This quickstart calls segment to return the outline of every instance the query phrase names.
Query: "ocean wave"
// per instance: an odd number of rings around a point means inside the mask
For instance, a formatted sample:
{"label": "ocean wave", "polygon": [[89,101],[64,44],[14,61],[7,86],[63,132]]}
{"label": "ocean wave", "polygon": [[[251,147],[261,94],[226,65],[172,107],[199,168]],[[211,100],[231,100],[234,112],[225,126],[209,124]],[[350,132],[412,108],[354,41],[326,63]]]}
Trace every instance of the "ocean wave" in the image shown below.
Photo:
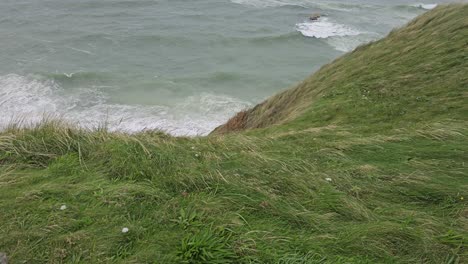
{"label": "ocean wave", "polygon": [[410,6],[414,7],[427,10],[431,10],[437,7],[439,5],[435,4],[427,4],[420,3],[416,4]]}
{"label": "ocean wave", "polygon": [[352,28],[349,26],[337,23],[331,21],[327,18],[321,18],[317,21],[311,22],[305,22],[296,24],[296,30],[300,32],[303,35],[307,37],[322,38],[326,38],[338,36],[340,37],[347,36],[355,36],[361,34],[361,32]]}
{"label": "ocean wave", "polygon": [[179,83],[201,83],[204,85],[214,85],[212,84],[219,85],[224,84],[230,82],[235,82],[242,81],[248,79],[252,79],[256,76],[240,71],[212,71],[210,72],[197,74],[195,75],[191,75],[180,77],[173,78],[172,81]]}
{"label": "ocean wave", "polygon": [[397,10],[401,10],[409,12],[412,12],[420,10],[431,10],[437,7],[439,5],[437,4],[432,4],[414,3],[416,4],[402,5],[397,5],[392,7]]}
{"label": "ocean wave", "polygon": [[321,18],[317,21],[311,22],[305,22],[296,24],[296,30],[300,32],[304,36],[319,39],[324,39],[326,43],[333,47],[336,51],[347,52],[351,51],[360,45],[364,44],[379,38],[381,36],[376,33],[360,31],[352,27],[334,22],[327,18]]}
{"label": "ocean wave", "polygon": [[328,1],[322,2],[317,2],[313,1],[314,5],[313,7],[317,7],[323,10],[331,10],[344,12],[357,11],[364,9],[373,10],[377,9],[381,7],[380,5],[376,5],[360,3],[359,4],[338,2],[332,2]]}
{"label": "ocean wave", "polygon": [[270,35],[260,36],[252,38],[249,39],[250,42],[261,44],[270,43],[276,43],[286,41],[296,40],[301,36],[294,31],[286,33],[275,35]]}
{"label": "ocean wave", "polygon": [[306,7],[307,2],[303,1],[294,1],[274,0],[231,0],[232,3],[260,8],[280,7],[283,6],[295,6]]}
{"label": "ocean wave", "polygon": [[11,120],[16,117],[27,117],[28,121],[35,122],[39,121],[44,112],[57,112],[59,105],[55,99],[51,96],[56,88],[54,82],[46,82],[28,78],[18,75],[10,74],[5,76],[0,76],[0,112],[2,113],[0,116],[0,128],[8,125]]}
{"label": "ocean wave", "polygon": [[322,1],[298,0],[231,0],[232,4],[233,3],[256,8],[263,8],[286,7],[291,7],[312,8],[317,9],[316,11],[330,10],[343,11],[359,10],[363,8],[374,8],[374,5],[363,4],[345,3],[337,1],[338,2]]}
{"label": "ocean wave", "polygon": [[44,116],[57,116],[67,121],[89,128],[97,127],[105,123],[110,131],[121,131],[131,133],[150,129],[158,129],[179,136],[186,136],[205,135],[224,122],[235,113],[251,105],[250,103],[224,95],[216,95],[209,93],[204,93],[188,96],[182,101],[171,106],[126,105],[109,102],[107,94],[103,91],[95,88],[82,88],[72,92],[66,91],[54,80],[39,79],[34,76],[24,76],[13,74],[0,76],[0,128],[6,128],[13,120],[22,120],[22,124],[34,124],[43,120]]}
{"label": "ocean wave", "polygon": [[63,86],[84,86],[101,84],[108,83],[113,77],[106,73],[92,72],[65,72],[63,73],[39,73],[34,76],[39,79],[43,78],[43,79],[52,81]]}
{"label": "ocean wave", "polygon": [[[135,1],[127,0],[123,0],[121,1],[113,1],[112,5],[113,7],[128,8],[137,8],[153,6],[158,4],[158,1],[150,0],[143,0]],[[106,9],[110,6],[108,1],[76,1],[76,2],[72,4],[67,6],[74,7],[81,9],[94,9],[101,8]]]}
{"label": "ocean wave", "polygon": [[354,36],[338,37],[333,37],[326,39],[327,43],[333,47],[336,50],[343,52],[348,52],[353,50],[357,47],[375,40],[381,37],[377,34],[365,33],[367,34],[362,34]]}
{"label": "ocean wave", "polygon": [[239,74],[231,72],[215,72],[206,77],[204,76],[199,77],[202,79],[205,79],[209,81],[210,82],[220,82],[220,83],[236,81],[243,78],[241,74]]}

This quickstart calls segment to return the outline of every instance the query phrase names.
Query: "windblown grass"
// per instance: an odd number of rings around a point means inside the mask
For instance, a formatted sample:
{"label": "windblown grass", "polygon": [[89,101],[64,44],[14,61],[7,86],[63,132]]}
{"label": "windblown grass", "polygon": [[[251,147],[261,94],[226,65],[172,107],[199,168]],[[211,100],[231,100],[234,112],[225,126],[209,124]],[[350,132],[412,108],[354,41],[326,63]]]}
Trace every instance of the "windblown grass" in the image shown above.
{"label": "windblown grass", "polygon": [[[298,88],[283,93],[284,99],[273,99],[262,106],[277,113],[258,112],[258,118],[266,117],[264,125],[259,123],[243,128],[264,127],[242,132],[194,138],[175,138],[159,132],[148,131],[136,134],[112,133],[103,128],[92,130],[75,127],[60,121],[50,120],[29,128],[14,126],[0,133],[0,251],[7,253],[13,263],[344,263],[467,263],[468,223],[467,129],[465,89],[466,75],[466,46],[460,47],[460,34],[465,32],[467,5],[454,5],[437,9],[412,22],[409,27],[392,33],[389,38],[361,48],[327,66]],[[277,105],[289,96],[297,96],[288,107]],[[359,101],[358,87],[365,88],[368,99]],[[307,83],[318,81],[317,88],[306,89]],[[433,54],[436,43],[443,60]],[[410,104],[417,97],[424,98],[423,103]],[[386,70],[375,66],[380,59]],[[326,80],[335,83],[327,90]],[[376,94],[377,88],[385,92],[383,96]],[[414,55],[414,65],[408,65]],[[403,108],[407,114],[398,114]]]}
{"label": "windblown grass", "polygon": [[223,133],[248,129],[269,127],[280,124],[289,124],[282,129],[291,129],[332,124],[346,124],[370,126],[374,130],[374,123],[383,123],[382,127],[387,128],[409,124],[435,118],[465,119],[468,114],[466,103],[468,82],[468,50],[466,42],[468,35],[467,4],[454,4],[449,6],[441,6],[419,17],[404,27],[393,31],[389,36],[379,41],[362,46],[330,63],[296,86],[268,99],[251,109],[240,113],[225,125],[218,128],[214,133]]}
{"label": "windblown grass", "polygon": [[[450,258],[461,260],[465,258],[467,215],[464,197],[468,197],[464,151],[468,149],[466,123],[442,135],[439,128],[422,133],[418,129],[393,132],[391,138],[378,134],[364,138],[350,129],[339,128],[268,137],[237,135],[190,139],[169,137],[160,133],[132,135],[86,131],[46,122],[36,128],[3,133],[1,142],[3,171],[0,177],[1,236],[0,244],[14,260],[34,262],[151,262],[156,259],[162,263],[181,262],[190,255],[195,259],[191,263],[204,263],[199,252],[212,252],[215,256],[211,263],[241,262],[252,263],[331,263],[422,262],[441,263]],[[125,235],[119,231],[125,226],[131,230]],[[58,210],[62,204],[68,205],[65,211]],[[296,259],[309,262],[290,262]]]}

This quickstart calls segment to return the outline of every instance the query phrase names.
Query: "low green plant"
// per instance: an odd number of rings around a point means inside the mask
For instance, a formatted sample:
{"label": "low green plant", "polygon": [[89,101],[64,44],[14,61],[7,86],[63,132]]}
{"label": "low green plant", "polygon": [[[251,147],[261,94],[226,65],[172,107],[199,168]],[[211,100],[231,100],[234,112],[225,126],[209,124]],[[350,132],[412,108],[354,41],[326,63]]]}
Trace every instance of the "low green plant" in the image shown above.
{"label": "low green plant", "polygon": [[203,229],[201,230],[187,235],[182,239],[180,247],[177,253],[181,263],[194,264],[211,263],[216,264],[229,263],[233,263],[236,255],[234,253],[230,248],[229,241],[229,237],[222,233],[216,233],[209,229]]}
{"label": "low green plant", "polygon": [[193,207],[189,207],[187,208],[181,208],[179,217],[175,220],[174,221],[184,228],[182,229],[187,229],[191,226],[197,226],[202,224],[200,220],[202,218],[203,214],[202,212],[197,212]]}

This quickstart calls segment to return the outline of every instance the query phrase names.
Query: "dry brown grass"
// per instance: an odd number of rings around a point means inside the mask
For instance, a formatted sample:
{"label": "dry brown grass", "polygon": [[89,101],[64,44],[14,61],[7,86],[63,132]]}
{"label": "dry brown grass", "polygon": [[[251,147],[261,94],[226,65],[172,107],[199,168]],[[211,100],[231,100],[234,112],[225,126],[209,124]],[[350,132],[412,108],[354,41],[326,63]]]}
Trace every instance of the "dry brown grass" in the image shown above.
{"label": "dry brown grass", "polygon": [[215,133],[219,133],[221,134],[229,132],[242,130],[246,128],[247,124],[248,115],[250,111],[249,110],[245,110],[238,113],[233,117],[228,120],[224,125],[220,126],[214,130]]}

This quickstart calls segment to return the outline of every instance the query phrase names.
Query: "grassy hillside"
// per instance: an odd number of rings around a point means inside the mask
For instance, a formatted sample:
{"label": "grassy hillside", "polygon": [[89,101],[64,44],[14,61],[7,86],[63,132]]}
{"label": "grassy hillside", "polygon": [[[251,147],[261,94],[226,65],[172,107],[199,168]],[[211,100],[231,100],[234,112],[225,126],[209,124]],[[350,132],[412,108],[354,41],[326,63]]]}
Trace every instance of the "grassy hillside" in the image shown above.
{"label": "grassy hillside", "polygon": [[326,66],[302,83],[237,116],[209,137],[176,138],[157,132],[144,132],[132,135],[107,132],[105,127],[91,131],[74,127],[58,121],[46,121],[33,128],[12,127],[0,133],[0,252],[6,252],[12,263],[344,263],[468,263],[468,154],[467,90],[468,86],[468,5],[450,5],[436,8],[380,41],[364,46]]}
{"label": "grassy hillside", "polygon": [[268,99],[252,109],[240,113],[224,125],[216,129],[215,134],[254,128],[261,128],[287,123],[284,129],[294,129],[333,124],[340,125],[366,126],[375,132],[375,123],[381,122],[385,128],[389,128],[442,118],[453,119],[462,119],[467,117],[466,101],[468,82],[467,72],[468,62],[468,6],[462,4],[439,8],[416,19],[403,28],[392,32],[389,36],[379,41],[363,46],[325,66],[316,73],[296,86]]}

